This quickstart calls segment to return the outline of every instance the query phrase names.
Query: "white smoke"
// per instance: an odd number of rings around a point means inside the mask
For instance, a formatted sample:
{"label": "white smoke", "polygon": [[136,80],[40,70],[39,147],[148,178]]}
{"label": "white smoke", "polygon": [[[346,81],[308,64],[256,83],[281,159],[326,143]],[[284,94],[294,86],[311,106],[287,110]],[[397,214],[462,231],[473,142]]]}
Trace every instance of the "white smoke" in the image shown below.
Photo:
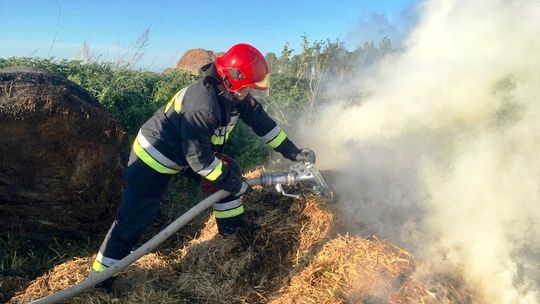
{"label": "white smoke", "polygon": [[[316,150],[320,167],[341,171],[334,187],[354,226],[361,231],[397,242],[413,251],[421,262],[429,266],[427,275],[446,271],[459,272],[480,303],[540,303],[540,2],[536,0],[431,0],[422,4],[418,25],[410,33],[404,52],[387,60],[371,75],[335,85],[331,92],[338,92],[329,104],[320,109],[321,116],[301,134],[303,140]],[[359,96],[356,101],[342,96]]]}

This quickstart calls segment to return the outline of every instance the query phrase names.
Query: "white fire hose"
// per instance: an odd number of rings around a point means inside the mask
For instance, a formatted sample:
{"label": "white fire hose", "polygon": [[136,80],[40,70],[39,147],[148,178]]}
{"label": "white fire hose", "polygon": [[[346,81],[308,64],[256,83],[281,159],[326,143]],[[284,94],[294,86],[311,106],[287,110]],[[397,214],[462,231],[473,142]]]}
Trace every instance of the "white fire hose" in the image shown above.
{"label": "white fire hose", "polygon": [[[230,193],[224,190],[220,190],[201,201],[182,215],[151,239],[134,251],[105,270],[94,275],[77,284],[53,294],[31,302],[37,304],[56,303],[77,295],[90,288],[108,279],[134,262],[151,251],[194,218],[213,205],[230,194]],[[310,163],[298,163],[290,167],[292,169],[288,172],[264,173],[260,176],[246,181],[250,186],[262,185],[263,186],[276,186],[276,189],[285,196],[294,197],[298,196],[285,193],[280,185],[292,185],[302,182],[310,182],[314,183],[312,190],[314,191],[316,195],[321,195],[330,199],[334,196],[329,190],[327,186],[315,165]]]}

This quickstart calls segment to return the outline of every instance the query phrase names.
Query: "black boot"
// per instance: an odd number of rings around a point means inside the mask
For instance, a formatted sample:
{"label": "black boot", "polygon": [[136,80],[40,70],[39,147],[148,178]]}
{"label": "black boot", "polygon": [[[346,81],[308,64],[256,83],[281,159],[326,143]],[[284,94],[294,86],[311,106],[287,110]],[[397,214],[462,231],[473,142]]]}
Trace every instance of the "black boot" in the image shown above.
{"label": "black boot", "polygon": [[108,293],[111,293],[113,289],[113,285],[116,279],[116,277],[114,276],[107,279],[106,280],[95,285],[95,288],[100,289]]}

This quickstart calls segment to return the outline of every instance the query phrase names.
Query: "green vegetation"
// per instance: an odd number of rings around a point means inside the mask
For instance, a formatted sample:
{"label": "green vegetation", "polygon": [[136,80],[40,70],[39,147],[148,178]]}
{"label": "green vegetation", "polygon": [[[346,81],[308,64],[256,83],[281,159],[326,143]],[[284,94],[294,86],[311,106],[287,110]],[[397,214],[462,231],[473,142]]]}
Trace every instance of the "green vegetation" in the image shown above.
{"label": "green vegetation", "polygon": [[[131,69],[131,64],[120,62],[115,63],[86,60],[62,60],[21,57],[0,58],[0,68],[25,67],[50,72],[71,80],[88,90],[122,123],[130,135],[134,135],[140,126],[156,109],[164,104],[181,88],[198,78],[181,71],[166,73],[158,73]],[[326,100],[323,92],[324,86],[329,80],[335,82],[355,75],[357,67],[367,67],[388,54],[396,51],[388,38],[383,38],[377,47],[372,41],[352,51],[347,50],[341,41],[316,41],[310,42],[305,34],[302,38],[302,49],[298,54],[286,44],[283,48],[280,56],[270,52],[266,56],[272,72],[272,82],[271,95],[266,106],[267,110],[283,125],[290,126],[288,117],[294,117],[304,111],[312,112],[316,108],[316,104]],[[237,150],[228,153],[242,156],[244,147],[236,146]],[[267,154],[269,150],[255,149]],[[249,151],[248,155],[253,156],[253,151]]]}
{"label": "green vegetation", "polygon": [[11,67],[27,67],[53,73],[71,80],[80,85],[96,97],[120,122],[126,129],[130,135],[136,134],[140,126],[158,108],[167,102],[178,89],[189,84],[193,81],[193,77],[184,72],[178,71],[166,74],[132,70],[128,68],[111,63],[101,62],[85,63],[75,60],[67,60],[55,61],[47,59],[31,58],[9,58],[0,60],[0,68]]}
{"label": "green vegetation", "polygon": [[91,240],[63,240],[60,242],[56,239],[43,241],[37,240],[27,240],[15,239],[10,236],[4,238],[0,238],[0,272],[1,276],[34,277],[44,272],[53,266],[77,255],[89,255],[94,253],[96,244],[92,244]]}

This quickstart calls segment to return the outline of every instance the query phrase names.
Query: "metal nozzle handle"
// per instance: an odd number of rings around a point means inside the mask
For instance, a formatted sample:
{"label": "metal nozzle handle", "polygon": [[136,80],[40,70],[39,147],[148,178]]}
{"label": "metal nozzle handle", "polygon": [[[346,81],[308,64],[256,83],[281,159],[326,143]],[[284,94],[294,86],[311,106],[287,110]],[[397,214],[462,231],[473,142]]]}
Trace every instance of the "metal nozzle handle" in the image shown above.
{"label": "metal nozzle handle", "polygon": [[291,185],[297,184],[299,180],[297,175],[293,172],[278,172],[276,173],[263,173],[261,176],[247,180],[247,183],[251,186],[259,185],[264,186],[274,186],[278,184]]}

